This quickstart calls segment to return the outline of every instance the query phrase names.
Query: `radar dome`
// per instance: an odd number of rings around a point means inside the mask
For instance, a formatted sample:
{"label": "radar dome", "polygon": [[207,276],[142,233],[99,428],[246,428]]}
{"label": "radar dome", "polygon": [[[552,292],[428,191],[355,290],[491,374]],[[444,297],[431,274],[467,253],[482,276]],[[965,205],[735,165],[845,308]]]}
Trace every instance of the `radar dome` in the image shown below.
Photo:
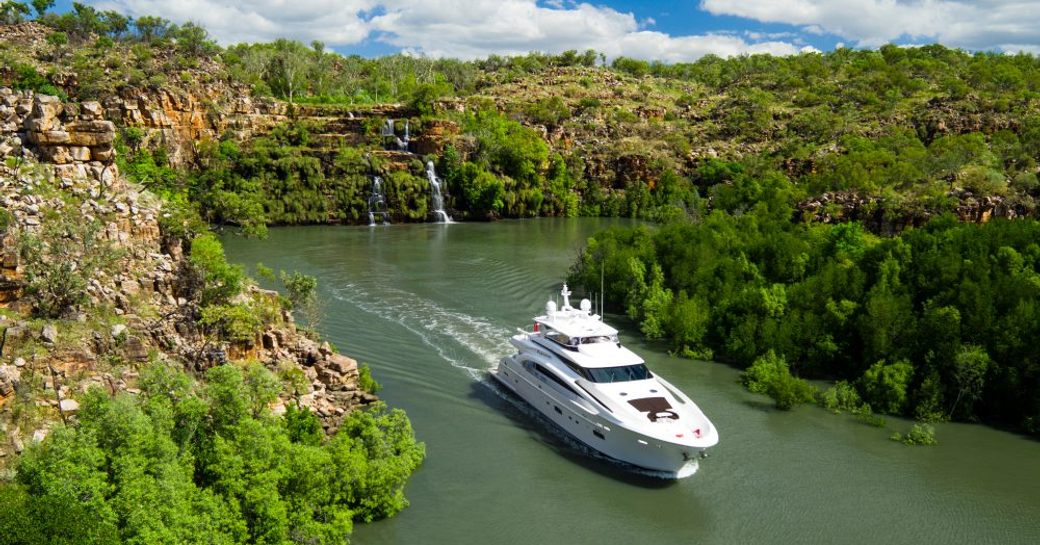
{"label": "radar dome", "polygon": [[590,300],[586,298],[587,299],[582,299],[580,303],[580,309],[586,313],[590,312],[592,307],[591,302]]}
{"label": "radar dome", "polygon": [[555,302],[551,300],[546,303],[546,311],[547,315],[553,315],[557,310],[557,306]]}

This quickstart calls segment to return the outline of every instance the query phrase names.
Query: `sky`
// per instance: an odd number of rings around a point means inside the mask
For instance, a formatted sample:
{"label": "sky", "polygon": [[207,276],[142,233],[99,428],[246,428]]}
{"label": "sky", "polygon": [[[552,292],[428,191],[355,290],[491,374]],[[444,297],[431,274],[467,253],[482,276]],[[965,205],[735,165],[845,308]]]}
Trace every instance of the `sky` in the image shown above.
{"label": "sky", "polygon": [[[970,50],[1040,53],[1040,0],[666,0],[656,1],[612,0],[581,2],[569,0],[261,0],[236,2],[229,0],[81,0],[100,9],[113,9],[130,16],[157,15],[178,23],[193,21],[203,25],[221,45],[289,37],[307,43],[318,40],[340,53],[372,56],[402,52],[411,54],[469,59],[500,55],[594,49],[610,58],[621,56],[669,62],[693,61],[708,53],[724,56],[758,53],[795,54],[804,51],[828,51],[838,47],[875,48],[885,44],[918,45],[933,43]],[[56,11],[71,10],[71,0],[57,0]]]}

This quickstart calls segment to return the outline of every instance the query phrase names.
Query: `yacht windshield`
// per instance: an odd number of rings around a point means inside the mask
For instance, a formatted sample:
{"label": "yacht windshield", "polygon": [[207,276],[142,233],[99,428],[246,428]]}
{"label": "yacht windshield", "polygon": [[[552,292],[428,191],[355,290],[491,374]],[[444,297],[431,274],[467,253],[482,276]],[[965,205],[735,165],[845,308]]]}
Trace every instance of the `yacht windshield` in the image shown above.
{"label": "yacht windshield", "polygon": [[618,341],[617,335],[602,335],[598,336],[594,336],[586,337],[581,338],[580,343],[583,344],[606,343],[617,343]]}
{"label": "yacht windshield", "polygon": [[652,376],[648,368],[643,364],[601,368],[584,368],[587,374],[589,379],[594,382],[601,383],[624,382],[638,380],[645,380],[651,378]]}

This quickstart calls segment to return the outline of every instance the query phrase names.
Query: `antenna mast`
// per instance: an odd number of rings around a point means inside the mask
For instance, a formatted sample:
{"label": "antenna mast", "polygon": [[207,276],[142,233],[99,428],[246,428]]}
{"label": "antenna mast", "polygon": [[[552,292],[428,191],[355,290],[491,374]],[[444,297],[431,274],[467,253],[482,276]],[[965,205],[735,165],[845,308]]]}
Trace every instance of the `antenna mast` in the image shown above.
{"label": "antenna mast", "polygon": [[600,269],[601,275],[600,307],[600,313],[601,317],[605,316],[604,299],[604,272],[603,263],[601,259]]}

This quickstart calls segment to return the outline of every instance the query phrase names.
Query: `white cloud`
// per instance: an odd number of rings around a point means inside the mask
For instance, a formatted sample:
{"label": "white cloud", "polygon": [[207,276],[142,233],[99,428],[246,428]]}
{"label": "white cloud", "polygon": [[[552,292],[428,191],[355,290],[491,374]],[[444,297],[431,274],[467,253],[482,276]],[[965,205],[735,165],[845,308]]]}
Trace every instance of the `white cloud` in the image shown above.
{"label": "white cloud", "polygon": [[793,54],[799,51],[798,45],[763,35],[762,39],[723,34],[676,36],[644,29],[653,19],[638,21],[633,14],[619,12],[609,7],[568,1],[538,3],[534,0],[426,0],[422,2],[398,0],[256,0],[249,2],[221,0],[87,0],[102,9],[114,9],[133,16],[158,15],[179,23],[192,20],[204,26],[223,44],[247,41],[268,41],[282,36],[307,42],[316,38],[331,46],[353,45],[367,39],[376,39],[411,53],[466,58],[484,57],[490,54],[521,54],[536,50],[555,53],[570,49],[593,49],[612,57],[620,55],[669,61],[690,61],[709,53],[725,56],[753,53]]}
{"label": "white cloud", "polygon": [[329,44],[346,45],[358,43],[369,35],[370,31],[362,13],[375,7],[377,2],[372,0],[254,0],[247,2],[227,0],[87,0],[100,9],[111,9],[136,17],[146,15],[160,16],[177,23],[192,21],[204,26],[216,40],[225,45],[240,42],[269,41],[279,38],[291,38],[303,41],[320,40]]}
{"label": "white cloud", "polygon": [[970,49],[1035,50],[1040,44],[1040,28],[1036,23],[1040,17],[1040,1],[1034,0],[731,0],[701,0],[701,8],[712,14],[737,16],[770,23],[783,23],[800,26],[805,32],[833,34],[852,41],[859,46],[877,46],[898,39],[908,37],[916,41],[936,41],[945,45]]}

